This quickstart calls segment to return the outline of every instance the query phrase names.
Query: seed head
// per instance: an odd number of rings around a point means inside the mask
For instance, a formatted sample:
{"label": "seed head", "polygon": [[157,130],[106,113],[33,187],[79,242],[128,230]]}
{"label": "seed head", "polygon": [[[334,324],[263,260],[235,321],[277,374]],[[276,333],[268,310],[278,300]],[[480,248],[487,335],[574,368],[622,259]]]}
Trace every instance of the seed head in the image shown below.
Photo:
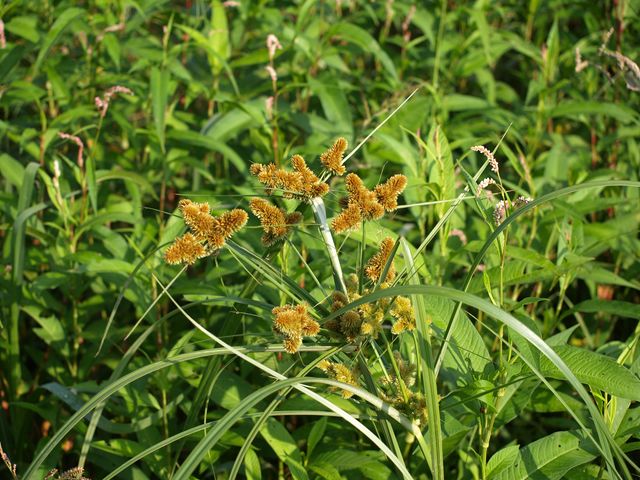
{"label": "seed head", "polygon": [[404,189],[406,185],[406,177],[402,175],[394,175],[385,184],[377,185],[373,192],[367,189],[358,175],[351,173],[345,177],[345,186],[348,194],[347,207],[332,222],[333,229],[338,233],[355,228],[362,220],[376,220],[382,217],[385,211],[391,211],[397,209],[397,197]]}
{"label": "seed head", "polygon": [[410,299],[399,295],[394,302],[390,313],[396,320],[392,328],[392,333],[398,334],[404,331],[409,331],[414,330],[416,325],[414,311]]}
{"label": "seed head", "polygon": [[287,305],[280,307],[276,307],[271,311],[275,316],[273,323],[273,328],[276,333],[284,336],[283,346],[288,353],[293,353],[297,352],[302,343],[302,336],[316,336],[320,329],[319,325],[307,312],[307,307],[303,304],[297,305]]}
{"label": "seed head", "polygon": [[340,176],[344,174],[346,170],[342,163],[344,154],[348,146],[347,140],[340,136],[330,148],[321,155],[320,160],[322,164],[327,170],[336,175]]}
{"label": "seed head", "polygon": [[[331,362],[324,360],[317,365],[317,367],[326,373],[328,377],[343,383],[355,386],[358,386],[357,378],[357,374],[354,370],[350,369],[344,364]],[[351,391],[345,390],[341,390],[343,398],[349,398],[354,395]],[[331,390],[336,390],[336,388],[332,386]]]}
{"label": "seed head", "polygon": [[403,192],[407,184],[407,179],[405,175],[397,174],[389,178],[386,183],[379,185],[375,187],[375,192],[378,202],[383,206],[386,211],[394,211],[398,206],[397,201],[399,194]]}
{"label": "seed head", "polygon": [[480,145],[471,147],[471,150],[478,152],[484,155],[488,161],[491,169],[494,173],[499,174],[499,165],[492,152],[485,147]]}
{"label": "seed head", "polygon": [[176,239],[173,244],[169,247],[165,253],[165,261],[169,264],[177,264],[184,263],[191,265],[195,263],[197,259],[202,258],[207,256],[207,252],[205,248],[198,239],[188,232],[185,235]]}
{"label": "seed head", "polygon": [[[365,272],[368,278],[373,282],[377,282],[382,274],[386,264],[390,256],[394,246],[394,242],[389,236],[381,241],[379,251],[370,259],[365,268]],[[385,282],[391,282],[395,277],[395,270],[393,260],[385,278]]]}

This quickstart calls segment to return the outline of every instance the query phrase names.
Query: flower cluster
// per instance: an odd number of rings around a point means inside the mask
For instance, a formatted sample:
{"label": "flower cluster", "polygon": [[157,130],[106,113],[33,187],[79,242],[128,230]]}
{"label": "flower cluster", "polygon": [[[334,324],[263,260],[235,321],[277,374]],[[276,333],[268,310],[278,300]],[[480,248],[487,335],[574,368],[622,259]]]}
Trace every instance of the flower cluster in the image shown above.
{"label": "flower cluster", "polygon": [[478,152],[485,156],[489,163],[491,169],[495,174],[499,174],[499,165],[492,152],[482,145],[481,145],[471,147],[471,150]]}
{"label": "flower cluster", "polygon": [[340,136],[330,148],[321,155],[320,160],[323,166],[330,172],[335,175],[341,176],[345,173],[346,169],[343,165],[343,157],[344,153],[348,147],[348,141]]}
{"label": "flower cluster", "polygon": [[414,392],[409,389],[415,384],[415,374],[416,370],[415,365],[406,362],[398,351],[393,352],[395,365],[397,369],[397,373],[391,372],[381,379],[382,388],[382,398],[408,417],[414,419],[420,424],[425,424],[427,420],[427,415],[426,402],[423,396],[419,393]]}
{"label": "flower cluster", "polygon": [[101,118],[105,116],[109,107],[110,102],[113,96],[117,94],[122,94],[133,95],[133,92],[128,88],[120,85],[116,85],[108,89],[105,93],[103,98],[96,96],[94,100],[96,107],[99,110]]}
{"label": "flower cluster", "polygon": [[392,333],[398,334],[404,331],[410,331],[414,330],[416,326],[414,309],[409,298],[401,296],[398,296],[393,303],[390,312],[391,314],[396,320],[392,328]]}
{"label": "flower cluster", "polygon": [[[394,242],[389,236],[381,241],[379,252],[377,253],[370,259],[365,268],[365,272],[367,276],[371,281],[376,282],[380,279],[394,246]],[[391,261],[388,271],[384,280],[384,282],[391,282],[395,277],[395,269],[393,261]]]}
{"label": "flower cluster", "polygon": [[197,203],[187,199],[179,201],[179,208],[182,213],[184,221],[192,232],[176,239],[165,253],[166,263],[173,264],[185,263],[191,265],[198,259],[205,257],[222,248],[231,236],[245,225],[248,219],[247,213],[239,208],[223,213],[220,217],[215,217],[210,214],[210,207],[208,203]]}
{"label": "flower cluster", "polygon": [[[340,382],[355,386],[359,385],[357,379],[358,375],[356,371],[349,368],[345,364],[331,362],[324,360],[318,363],[317,367],[326,373],[329,378],[336,380]],[[340,389],[343,398],[347,399],[353,396],[352,392],[344,389]],[[331,390],[336,390],[338,389],[332,386]]]}
{"label": "flower cluster", "polygon": [[302,220],[302,214],[299,212],[293,212],[288,214],[283,210],[260,198],[251,199],[250,208],[253,213],[260,221],[264,232],[261,241],[266,247],[283,240],[287,235],[293,226]]}
{"label": "flower cluster", "polygon": [[295,155],[290,159],[294,171],[288,171],[278,167],[273,163],[265,165],[257,163],[251,164],[250,171],[266,188],[266,193],[270,195],[275,189],[282,190],[284,198],[291,198],[309,201],[313,198],[317,197],[321,197],[327,194],[329,190],[328,184],[320,180],[308,167],[303,157],[299,155]]}
{"label": "flower cluster", "polygon": [[[393,299],[388,297],[381,298],[374,302],[364,304],[337,317],[328,321],[323,325],[329,330],[341,334],[346,340],[353,343],[364,337],[377,338],[381,332],[383,323],[389,313],[395,320],[391,332],[397,334],[414,329],[416,325],[415,320],[415,314],[410,299],[402,296],[398,296]],[[354,301],[369,293],[369,289],[364,289],[362,294],[358,293],[358,279],[356,274],[347,278],[348,286],[348,296],[341,292],[335,291],[332,295],[331,310],[335,312],[348,304],[350,299]],[[385,284],[380,285],[383,289]]]}
{"label": "flower cluster", "polygon": [[512,208],[516,209],[521,207],[531,202],[532,198],[528,197],[520,196],[513,202],[508,201],[510,200],[502,200],[497,203],[493,213],[493,219],[496,226],[499,226],[503,222],[506,217],[507,209]]}
{"label": "flower cluster", "polygon": [[397,198],[405,189],[407,182],[406,176],[400,174],[392,176],[387,182],[376,186],[373,191],[367,189],[358,175],[351,173],[344,178],[348,195],[346,208],[333,220],[332,227],[338,233],[357,227],[361,221],[378,219],[382,217],[385,211],[394,211],[397,207]]}
{"label": "flower cluster", "polygon": [[[342,315],[326,322],[324,326],[330,330],[338,333],[345,337],[346,340],[350,342],[355,342],[361,331],[362,319],[357,310],[350,310]],[[350,299],[343,293],[335,290],[332,295],[332,299],[331,310],[335,312],[348,304]]]}
{"label": "flower cluster", "polygon": [[275,316],[273,323],[273,330],[284,337],[283,343],[285,350],[289,353],[293,353],[297,352],[301,345],[303,336],[316,336],[320,329],[319,325],[307,312],[307,306],[303,304],[297,305],[285,305],[281,307],[276,307],[271,311]]}

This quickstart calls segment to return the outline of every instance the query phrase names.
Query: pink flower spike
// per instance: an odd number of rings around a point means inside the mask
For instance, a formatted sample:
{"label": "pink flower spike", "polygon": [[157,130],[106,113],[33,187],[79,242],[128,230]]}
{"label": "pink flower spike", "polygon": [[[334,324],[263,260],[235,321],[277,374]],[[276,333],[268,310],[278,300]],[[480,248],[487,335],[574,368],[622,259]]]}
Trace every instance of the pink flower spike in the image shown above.
{"label": "pink flower spike", "polygon": [[123,94],[133,95],[133,92],[129,88],[119,85],[111,87],[104,93],[104,98],[96,97],[94,101],[96,106],[100,112],[102,118],[106,115],[109,105],[111,99],[114,95],[118,93]]}
{"label": "pink flower spike", "polygon": [[279,41],[277,37],[273,34],[269,34],[267,37],[266,43],[269,54],[270,63],[272,62],[274,57],[277,50],[281,50],[282,46]]}
{"label": "pink flower spike", "polygon": [[499,165],[492,152],[491,152],[484,146],[479,145],[471,147],[471,150],[481,153],[485,156],[489,163],[492,171],[497,174],[499,173]]}
{"label": "pink flower spike", "polygon": [[235,1],[229,0],[224,2],[223,3],[223,7],[240,7],[240,3],[239,1]]}
{"label": "pink flower spike", "polygon": [[58,134],[60,138],[67,140],[73,141],[78,147],[77,163],[80,169],[82,169],[84,165],[83,154],[84,149],[84,145],[81,139],[77,136],[71,135],[63,132],[59,132]]}
{"label": "pink flower spike", "polygon": [[265,106],[266,116],[268,120],[272,119],[273,114],[274,96],[269,96],[265,101]]}
{"label": "pink flower spike", "polygon": [[467,244],[467,238],[465,234],[462,230],[458,229],[452,229],[449,234],[449,236],[454,236],[458,238],[464,246]]}
{"label": "pink flower spike", "polygon": [[6,48],[6,44],[5,29],[4,23],[1,18],[0,21],[0,48],[2,49]]}
{"label": "pink flower spike", "polygon": [[265,68],[267,71],[271,79],[272,83],[276,83],[277,81],[277,73],[275,69],[270,65],[267,65]]}

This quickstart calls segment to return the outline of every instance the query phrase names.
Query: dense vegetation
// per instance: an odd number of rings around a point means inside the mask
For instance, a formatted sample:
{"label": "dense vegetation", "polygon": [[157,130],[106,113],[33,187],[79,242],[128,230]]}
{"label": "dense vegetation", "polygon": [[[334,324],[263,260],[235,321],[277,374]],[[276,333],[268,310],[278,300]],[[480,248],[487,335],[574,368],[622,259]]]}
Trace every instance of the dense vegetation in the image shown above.
{"label": "dense vegetation", "polygon": [[0,280],[0,440],[5,478],[128,479],[250,478],[337,479],[442,478],[629,478],[640,471],[640,345],[640,191],[640,4],[639,0],[455,1],[317,1],[11,0],[0,4],[0,226],[2,273]]}

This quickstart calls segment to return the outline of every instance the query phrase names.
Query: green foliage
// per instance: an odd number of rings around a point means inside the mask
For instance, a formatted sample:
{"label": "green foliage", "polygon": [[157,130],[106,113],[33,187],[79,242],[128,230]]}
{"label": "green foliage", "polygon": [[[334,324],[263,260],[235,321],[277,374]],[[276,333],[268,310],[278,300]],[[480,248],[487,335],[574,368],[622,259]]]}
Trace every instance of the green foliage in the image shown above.
{"label": "green foliage", "polygon": [[[640,108],[637,40],[640,36],[639,2],[558,2],[268,1],[104,2],[9,0],[0,9],[0,213],[0,440],[3,462],[23,480],[73,477],[118,478],[380,479],[399,478],[629,478],[640,470],[632,460],[639,446],[640,266]],[[269,199],[279,208],[302,215],[284,241],[265,247],[256,217],[220,250],[184,270],[166,264],[162,255],[185,227],[178,201],[208,202],[215,217],[268,193],[250,174],[251,163],[286,165],[296,153],[331,187],[325,198],[301,202],[276,189]],[[339,136],[350,142],[344,166],[370,189],[399,173],[408,179],[397,209],[347,235],[330,229],[346,194],[344,181],[323,171],[318,158]],[[305,336],[300,351],[289,355],[272,327],[272,308],[301,303],[321,329],[316,336]],[[380,331],[348,338],[330,326],[346,312],[382,319]],[[368,280],[364,268],[387,236],[394,244],[377,280]],[[397,332],[393,301],[409,298],[416,329]],[[335,289],[350,297],[339,305],[330,296]],[[343,367],[330,373],[323,361]]]}

